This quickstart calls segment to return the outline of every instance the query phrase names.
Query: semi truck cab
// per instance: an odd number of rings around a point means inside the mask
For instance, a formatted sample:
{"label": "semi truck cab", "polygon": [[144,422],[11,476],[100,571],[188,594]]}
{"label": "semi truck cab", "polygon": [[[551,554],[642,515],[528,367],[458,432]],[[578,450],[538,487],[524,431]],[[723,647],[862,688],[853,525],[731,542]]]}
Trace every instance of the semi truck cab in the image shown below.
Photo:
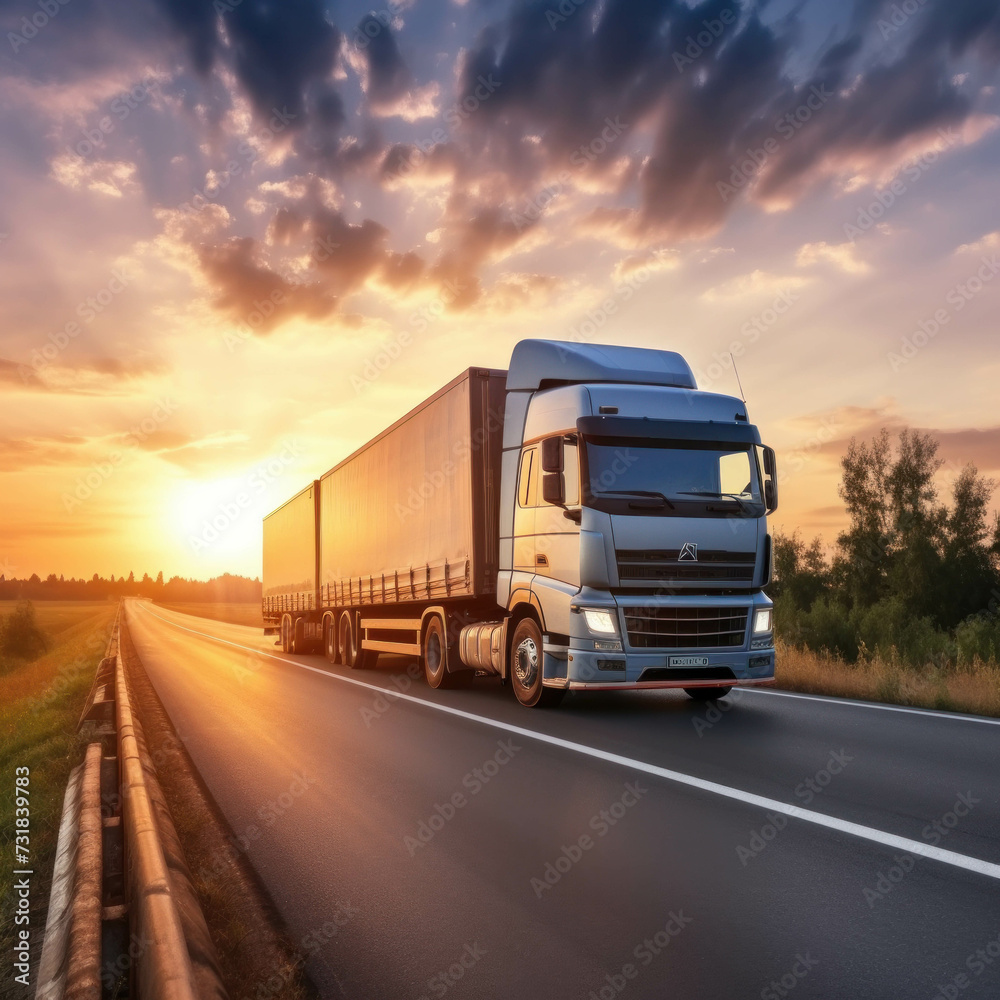
{"label": "semi truck cab", "polygon": [[523,628],[509,645],[511,679],[520,700],[533,705],[566,690],[683,687],[695,698],[719,697],[734,685],[772,683],[775,666],[772,603],[763,591],[771,574],[771,542],[765,518],[778,506],[774,451],[764,446],[740,398],[698,390],[689,365],[675,352],[533,340],[516,345],[508,374],[503,436],[497,602],[517,619],[527,605],[541,624],[541,639]]}

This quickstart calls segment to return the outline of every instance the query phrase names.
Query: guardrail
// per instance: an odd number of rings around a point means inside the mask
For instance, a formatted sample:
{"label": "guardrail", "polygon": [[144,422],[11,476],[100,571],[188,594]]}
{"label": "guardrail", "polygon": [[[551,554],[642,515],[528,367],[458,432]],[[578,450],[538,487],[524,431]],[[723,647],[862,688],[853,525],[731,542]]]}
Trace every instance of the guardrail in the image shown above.
{"label": "guardrail", "polygon": [[212,945],[169,812],[132,703],[122,648],[123,607],[120,603],[106,651],[77,728],[90,738],[83,763],[72,772],[65,797],[36,996],[41,1000],[226,1000]]}

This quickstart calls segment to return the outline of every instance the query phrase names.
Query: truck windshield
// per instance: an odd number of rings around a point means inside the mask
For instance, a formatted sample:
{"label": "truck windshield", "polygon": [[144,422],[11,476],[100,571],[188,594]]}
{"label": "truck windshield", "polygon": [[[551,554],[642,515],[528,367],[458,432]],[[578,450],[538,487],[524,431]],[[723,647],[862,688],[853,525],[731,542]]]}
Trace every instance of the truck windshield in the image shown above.
{"label": "truck windshield", "polygon": [[660,507],[664,513],[688,515],[692,513],[759,516],[763,510],[755,455],[749,446],[718,447],[638,438],[627,442],[620,440],[587,440],[586,445],[586,483],[589,505],[616,512],[645,513]]}

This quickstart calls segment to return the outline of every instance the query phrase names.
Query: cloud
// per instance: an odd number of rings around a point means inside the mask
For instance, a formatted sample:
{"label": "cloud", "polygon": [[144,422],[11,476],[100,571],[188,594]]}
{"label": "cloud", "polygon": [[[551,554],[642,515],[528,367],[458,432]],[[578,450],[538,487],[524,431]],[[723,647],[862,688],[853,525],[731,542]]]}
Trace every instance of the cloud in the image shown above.
{"label": "cloud", "polygon": [[51,176],[66,187],[76,190],[85,189],[108,196],[119,198],[138,189],[136,177],[136,163],[125,161],[90,160],[68,153],[64,153],[56,157],[51,163]]}
{"label": "cloud", "polygon": [[994,251],[1000,248],[1000,231],[994,231],[986,234],[977,241],[967,244],[963,244],[957,247],[955,251],[955,255],[964,254],[980,255],[990,251]]}
{"label": "cloud", "polygon": [[198,252],[204,275],[215,293],[214,305],[234,320],[248,324],[258,333],[267,333],[296,315],[317,320],[329,314],[336,308],[336,299],[328,290],[317,283],[299,283],[288,280],[260,260],[260,249],[256,241],[249,237],[235,237],[218,244],[202,247]]}
{"label": "cloud", "polygon": [[704,301],[715,302],[761,296],[776,296],[793,291],[808,284],[810,279],[797,275],[778,275],[756,269],[749,273],[735,277],[719,285],[708,288],[700,296]]}
{"label": "cloud", "polygon": [[823,262],[829,263],[845,273],[852,274],[864,274],[871,271],[871,265],[857,257],[858,247],[850,242],[834,245],[822,242],[804,244],[796,253],[796,264],[801,267],[807,267]]}

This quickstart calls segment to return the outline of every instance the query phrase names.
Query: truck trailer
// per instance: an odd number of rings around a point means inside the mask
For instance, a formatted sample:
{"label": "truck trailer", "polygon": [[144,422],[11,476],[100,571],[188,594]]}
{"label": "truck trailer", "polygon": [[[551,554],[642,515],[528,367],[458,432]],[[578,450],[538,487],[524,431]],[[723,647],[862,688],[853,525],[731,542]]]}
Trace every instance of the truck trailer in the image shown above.
{"label": "truck trailer", "polygon": [[763,591],[771,576],[771,540],[765,518],[778,507],[775,453],[763,444],[741,398],[699,390],[689,364],[674,351],[527,339],[515,345],[508,370],[468,369],[263,519],[263,611],[265,628],[288,654],[322,650],[332,663],[370,669],[382,653],[418,657],[431,688],[453,686],[473,673],[498,675],[528,707],[557,704],[566,691],[680,687],[697,699],[720,698],[736,686],[773,684],[775,666],[772,603]]}

